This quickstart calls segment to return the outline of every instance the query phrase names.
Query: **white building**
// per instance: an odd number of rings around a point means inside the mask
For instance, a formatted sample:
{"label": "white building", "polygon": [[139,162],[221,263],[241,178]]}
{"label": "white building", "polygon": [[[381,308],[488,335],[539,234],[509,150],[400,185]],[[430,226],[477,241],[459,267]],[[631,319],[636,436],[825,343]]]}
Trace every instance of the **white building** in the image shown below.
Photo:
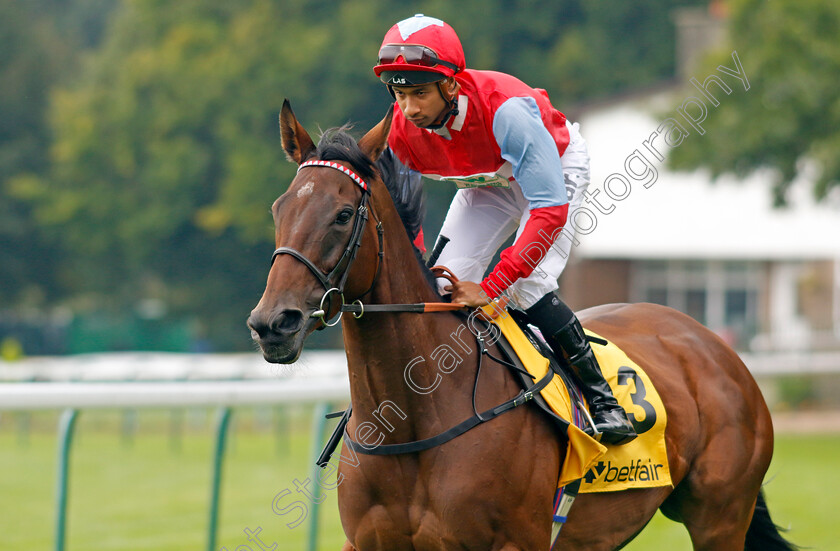
{"label": "white building", "polygon": [[[695,97],[711,109],[715,108],[699,89],[688,86],[586,109],[578,118],[591,150],[592,181],[585,212],[570,221],[578,230],[580,244],[573,248],[571,266],[561,278],[561,290],[574,309],[612,302],[653,302],[668,305],[690,314],[742,350],[840,349],[840,193],[817,205],[811,195],[811,179],[805,173],[793,184],[787,208],[772,208],[771,174],[758,172],[743,180],[727,175],[713,182],[707,171],[675,172],[667,170],[659,159],[683,142],[698,138],[699,131],[675,108],[687,99],[686,110],[699,119],[700,109],[688,98]],[[748,93],[738,78],[721,72],[718,76],[731,88],[731,94]],[[722,104],[729,96],[712,81],[707,88]],[[670,128],[676,132],[665,142]],[[695,75],[701,83],[706,77]]]}

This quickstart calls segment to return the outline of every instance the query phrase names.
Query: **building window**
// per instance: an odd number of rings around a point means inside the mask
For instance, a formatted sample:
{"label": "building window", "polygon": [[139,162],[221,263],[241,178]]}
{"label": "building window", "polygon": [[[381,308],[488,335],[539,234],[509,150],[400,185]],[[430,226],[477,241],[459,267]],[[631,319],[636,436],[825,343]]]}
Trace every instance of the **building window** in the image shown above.
{"label": "building window", "polygon": [[631,279],[631,300],[661,304],[680,310],[716,332],[730,344],[738,348],[746,348],[751,338],[757,334],[758,300],[762,272],[757,262],[717,261],[692,261],[670,260],[666,261],[634,261]]}

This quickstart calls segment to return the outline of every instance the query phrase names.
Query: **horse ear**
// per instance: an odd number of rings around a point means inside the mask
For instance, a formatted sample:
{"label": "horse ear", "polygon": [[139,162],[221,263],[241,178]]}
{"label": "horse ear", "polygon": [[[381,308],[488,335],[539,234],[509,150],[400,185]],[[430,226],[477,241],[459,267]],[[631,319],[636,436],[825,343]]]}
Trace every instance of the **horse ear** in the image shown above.
{"label": "horse ear", "polygon": [[279,118],[281,134],[281,143],[288,159],[300,165],[309,155],[315,148],[314,142],[306,131],[297,120],[290,106],[289,100],[285,98]]}
{"label": "horse ear", "polygon": [[385,149],[392,122],[394,109],[393,105],[382,120],[363,137],[359,140],[358,144],[360,148],[371,160],[376,161]]}

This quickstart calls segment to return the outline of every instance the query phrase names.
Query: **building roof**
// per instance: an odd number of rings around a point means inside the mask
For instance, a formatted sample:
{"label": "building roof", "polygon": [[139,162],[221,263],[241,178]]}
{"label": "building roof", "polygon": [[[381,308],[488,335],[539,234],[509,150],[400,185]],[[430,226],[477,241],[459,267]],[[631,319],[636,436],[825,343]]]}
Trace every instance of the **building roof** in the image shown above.
{"label": "building roof", "polygon": [[[661,258],[775,260],[840,259],[840,198],[836,195],[817,205],[811,195],[811,183],[806,176],[800,177],[792,187],[787,208],[772,208],[771,175],[768,171],[758,172],[742,180],[726,174],[713,182],[708,171],[676,172],[665,169],[662,162],[652,163],[659,175],[649,188],[629,178],[624,162],[638,149],[649,161],[656,159],[643,143],[668,116],[678,118],[676,113],[668,115],[667,97],[661,94],[644,100],[619,103],[586,112],[581,117],[581,131],[590,146],[592,179],[589,189],[601,202],[601,211],[592,203],[583,203],[595,217],[584,216],[576,220],[580,243],[575,254],[579,258]],[[619,180],[609,181],[610,174],[621,173],[631,184],[629,194]],[[654,141],[665,156],[670,149],[661,138]],[[615,200],[607,196],[605,185],[609,185],[615,198],[627,192],[625,199]],[[691,126],[683,124],[690,133],[684,140],[697,139],[697,133]],[[641,173],[641,162],[633,160],[635,169]]]}

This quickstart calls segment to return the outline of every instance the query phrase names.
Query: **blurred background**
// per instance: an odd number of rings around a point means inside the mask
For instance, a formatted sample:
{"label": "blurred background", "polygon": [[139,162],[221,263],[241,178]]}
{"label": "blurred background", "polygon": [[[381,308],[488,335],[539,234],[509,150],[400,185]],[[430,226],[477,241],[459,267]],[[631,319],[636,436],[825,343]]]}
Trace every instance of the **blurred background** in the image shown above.
{"label": "blurred background", "polygon": [[[280,148],[278,113],[285,97],[311,134],[352,121],[360,134],[383,117],[392,99],[371,71],[383,35],[394,22],[420,12],[446,20],[459,32],[470,68],[505,71],[548,91],[554,105],[580,126],[592,152],[592,189],[601,202],[587,204],[591,217],[579,221],[578,243],[559,285],[570,306],[579,309],[609,302],[656,301],[688,313],[728,340],[758,378],[780,426],[793,433],[811,430],[831,438],[783,442],[780,449],[840,458],[840,155],[840,4],[827,0],[683,0],[485,0],[394,2],[379,0],[25,0],[0,2],[0,380],[7,382],[88,380],[277,379],[294,373],[267,366],[255,352],[244,321],[262,293],[274,241],[269,207],[295,174]],[[57,412],[0,414],[0,479],[33,498],[32,518],[48,516]],[[117,410],[90,419],[81,446],[122,433],[113,455],[120,457],[147,424],[150,439],[183,432],[209,448],[213,422],[206,410],[185,417],[154,415],[146,422]],[[311,405],[279,414],[272,408],[242,413],[241,441],[309,436]],[[431,181],[426,188],[426,245],[431,248],[454,190]],[[109,543],[104,527],[79,545],[85,549],[193,549],[173,535],[173,543]],[[243,511],[260,496],[259,512],[270,524],[272,491],[258,488],[227,507]],[[342,341],[338,329],[318,333],[307,344],[308,350],[338,351]],[[256,517],[246,514],[221,528],[231,549],[246,542],[241,529]],[[242,468],[244,478],[273,463],[298,464],[267,443],[266,459]],[[829,467],[811,466],[816,492],[840,481]],[[0,549],[34,548],[24,536],[4,542],[18,518],[0,531]],[[303,531],[284,528],[290,549],[303,546]],[[308,472],[301,466],[274,485],[281,489]],[[819,519],[817,512],[790,513],[783,521],[796,527],[797,517]],[[231,498],[248,485],[242,478],[226,490]],[[42,470],[25,477],[11,474],[38,464]],[[99,443],[90,450],[91,458],[108,456]],[[45,532],[38,523],[17,533]],[[805,493],[800,500],[831,507]],[[202,451],[195,461],[210,468]],[[334,518],[327,533],[340,531]]]}

